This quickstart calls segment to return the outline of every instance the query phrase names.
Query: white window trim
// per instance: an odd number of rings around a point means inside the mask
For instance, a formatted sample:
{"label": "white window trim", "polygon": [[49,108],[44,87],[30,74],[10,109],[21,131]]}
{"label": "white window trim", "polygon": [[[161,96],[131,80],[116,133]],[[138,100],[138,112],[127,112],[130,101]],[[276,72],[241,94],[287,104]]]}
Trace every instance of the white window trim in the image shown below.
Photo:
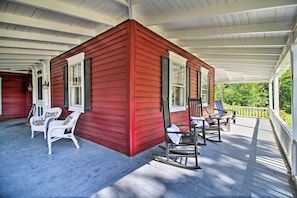
{"label": "white window trim", "polygon": [[[171,51],[169,51],[169,61],[170,59],[169,68],[169,102],[170,112],[175,112],[182,111],[186,110],[186,88],[187,90],[186,83],[186,65],[187,59]],[[185,86],[184,94],[184,106],[180,106],[176,107],[177,106],[172,106],[172,84],[171,79],[172,73],[171,66],[173,62],[176,62],[184,66],[185,67],[184,78],[184,88]]]}
{"label": "white window trim", "polygon": [[[201,71],[200,69],[201,75],[201,79],[200,83],[202,83],[202,77],[204,75],[208,76],[209,74],[209,70],[202,67],[201,66]],[[209,106],[209,100],[206,104],[205,102],[201,104],[203,105],[201,106],[205,107]],[[200,86],[200,95],[202,99],[202,84]],[[209,93],[210,89],[209,85],[210,86],[208,82],[207,81],[208,87],[208,95]]]}
{"label": "white window trim", "polygon": [[[85,53],[83,52],[80,53],[66,59],[68,63],[68,92],[69,110],[72,111],[78,111],[84,113],[84,77],[84,65]],[[74,65],[78,64],[79,62],[81,65],[81,86],[82,101],[82,105],[71,105],[70,86],[70,79],[69,77],[71,72],[70,71],[71,66]]]}

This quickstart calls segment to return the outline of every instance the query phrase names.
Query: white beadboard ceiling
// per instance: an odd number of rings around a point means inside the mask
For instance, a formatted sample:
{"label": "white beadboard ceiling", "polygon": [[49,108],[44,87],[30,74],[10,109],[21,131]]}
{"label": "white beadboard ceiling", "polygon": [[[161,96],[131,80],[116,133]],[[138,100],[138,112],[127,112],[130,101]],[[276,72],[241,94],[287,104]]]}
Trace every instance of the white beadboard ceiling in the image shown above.
{"label": "white beadboard ceiling", "polygon": [[135,20],[188,51],[212,66],[216,68],[216,83],[268,82],[276,72],[281,72],[288,68],[290,57],[288,52],[291,44],[296,41],[297,0],[10,0],[0,0],[0,71],[26,72],[43,61],[49,61],[54,57],[111,28],[129,18]]}

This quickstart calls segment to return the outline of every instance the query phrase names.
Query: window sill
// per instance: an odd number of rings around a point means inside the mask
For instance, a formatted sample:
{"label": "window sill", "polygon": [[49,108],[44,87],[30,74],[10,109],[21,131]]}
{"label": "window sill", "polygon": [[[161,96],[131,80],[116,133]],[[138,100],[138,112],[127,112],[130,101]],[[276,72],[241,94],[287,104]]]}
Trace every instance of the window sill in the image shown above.
{"label": "window sill", "polygon": [[84,113],[84,108],[80,106],[69,106],[69,111],[75,111],[79,112]]}
{"label": "window sill", "polygon": [[179,107],[172,107],[170,108],[170,112],[174,112],[185,111],[186,109],[186,107],[185,106],[181,106]]}

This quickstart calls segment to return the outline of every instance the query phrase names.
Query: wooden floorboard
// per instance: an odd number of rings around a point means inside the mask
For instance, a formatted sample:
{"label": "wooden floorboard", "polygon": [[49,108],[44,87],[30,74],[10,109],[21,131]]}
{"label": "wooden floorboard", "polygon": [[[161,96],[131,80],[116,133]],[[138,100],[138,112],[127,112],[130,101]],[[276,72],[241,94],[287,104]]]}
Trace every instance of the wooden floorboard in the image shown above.
{"label": "wooden floorboard", "polygon": [[[199,164],[202,169],[194,170],[188,170],[161,163],[153,160],[152,154],[164,155],[164,150],[156,146],[132,158],[84,139],[78,137],[81,148],[77,149],[70,140],[61,140],[53,143],[52,150],[53,154],[48,156],[47,143],[41,132],[36,134],[35,138],[31,138],[30,127],[24,125],[25,119],[5,121],[0,122],[0,197],[116,197],[166,197],[170,198],[181,197],[293,197],[297,195],[290,184],[288,171],[277,146],[269,120],[265,119],[242,118],[238,117],[236,124],[231,124],[231,131],[222,133],[222,143],[207,142],[207,146],[199,146]],[[195,163],[190,159],[187,163]]]}

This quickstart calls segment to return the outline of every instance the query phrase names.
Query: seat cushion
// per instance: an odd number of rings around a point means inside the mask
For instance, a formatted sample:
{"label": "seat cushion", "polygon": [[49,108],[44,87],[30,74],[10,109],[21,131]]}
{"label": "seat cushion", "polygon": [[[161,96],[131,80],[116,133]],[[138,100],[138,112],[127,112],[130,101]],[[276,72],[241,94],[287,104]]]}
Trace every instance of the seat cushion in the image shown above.
{"label": "seat cushion", "polygon": [[205,119],[204,117],[193,117],[192,115],[191,119],[193,123],[194,124],[195,124],[197,128],[202,128],[203,126],[203,122],[204,120],[205,128],[209,128],[209,124]]}
{"label": "seat cushion", "polygon": [[[180,143],[180,141],[182,134],[178,133],[167,133],[168,135],[168,136],[173,143],[178,144]],[[180,130],[176,125],[172,124],[170,128],[169,126],[167,129],[167,132],[176,132],[180,132]]]}

